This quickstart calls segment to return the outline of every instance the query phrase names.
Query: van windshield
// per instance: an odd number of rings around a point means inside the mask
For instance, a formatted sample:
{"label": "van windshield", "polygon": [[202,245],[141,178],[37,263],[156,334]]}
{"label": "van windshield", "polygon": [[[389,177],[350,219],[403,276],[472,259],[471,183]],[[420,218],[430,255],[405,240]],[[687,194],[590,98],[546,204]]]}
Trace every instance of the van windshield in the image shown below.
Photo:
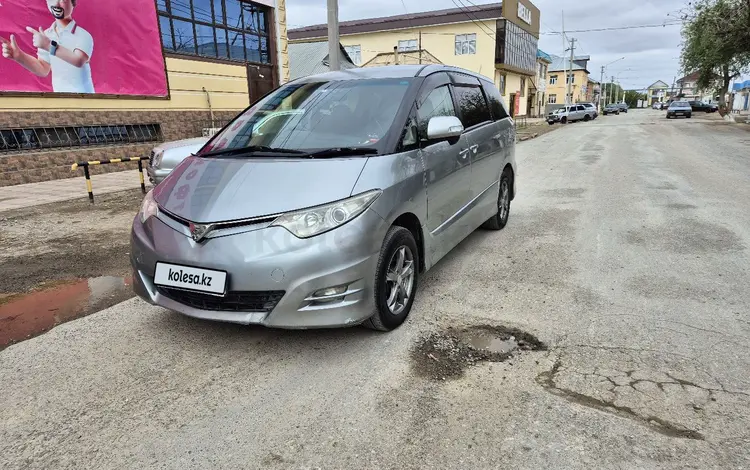
{"label": "van windshield", "polygon": [[242,113],[202,149],[199,155],[227,149],[238,149],[249,147],[311,152],[323,149],[348,147],[371,148],[377,153],[379,142],[383,141],[393,122],[412,79],[377,79],[291,83],[281,87]]}

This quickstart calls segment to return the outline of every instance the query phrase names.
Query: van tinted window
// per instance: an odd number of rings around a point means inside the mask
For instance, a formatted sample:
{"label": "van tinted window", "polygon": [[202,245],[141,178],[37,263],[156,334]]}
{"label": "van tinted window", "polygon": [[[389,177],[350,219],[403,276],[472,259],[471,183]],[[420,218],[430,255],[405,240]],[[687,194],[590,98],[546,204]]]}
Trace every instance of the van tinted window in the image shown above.
{"label": "van tinted window", "polygon": [[469,128],[484,122],[492,120],[489,108],[481,89],[477,87],[455,86],[454,90],[456,94],[456,98],[460,111],[460,118],[465,128]]}
{"label": "van tinted window", "polygon": [[491,112],[494,120],[501,120],[508,117],[508,114],[506,110],[502,101],[502,98],[498,90],[495,86],[483,82],[483,88],[486,94],[488,99]]}
{"label": "van tinted window", "polygon": [[434,89],[429,94],[425,99],[418,111],[418,131],[420,138],[427,140],[427,129],[430,118],[438,116],[456,116],[454,106],[448,85],[444,85]]}

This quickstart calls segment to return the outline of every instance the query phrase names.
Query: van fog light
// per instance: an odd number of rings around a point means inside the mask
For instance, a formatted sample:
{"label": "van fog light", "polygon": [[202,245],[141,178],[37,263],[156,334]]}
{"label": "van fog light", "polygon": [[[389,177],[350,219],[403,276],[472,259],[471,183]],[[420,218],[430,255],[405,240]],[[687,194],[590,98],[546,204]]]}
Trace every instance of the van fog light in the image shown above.
{"label": "van fog light", "polygon": [[346,292],[347,286],[338,286],[336,287],[330,287],[316,291],[312,297],[317,298],[335,296],[342,294]]}
{"label": "van fog light", "polygon": [[304,300],[311,306],[315,306],[340,302],[349,294],[347,285],[330,287],[329,287],[316,291]]}

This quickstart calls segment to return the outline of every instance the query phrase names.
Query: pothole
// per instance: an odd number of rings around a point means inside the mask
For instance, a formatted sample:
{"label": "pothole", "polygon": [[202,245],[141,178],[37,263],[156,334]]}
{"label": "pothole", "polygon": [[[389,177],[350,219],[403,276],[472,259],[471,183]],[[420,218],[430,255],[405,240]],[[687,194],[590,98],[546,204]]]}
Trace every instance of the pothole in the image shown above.
{"label": "pothole", "polygon": [[461,378],[467,368],[481,362],[502,362],[524,352],[546,350],[547,346],[533,335],[518,329],[501,326],[479,325],[461,329],[450,328],[444,331],[432,333],[418,341],[411,351],[412,367],[417,375],[439,381]]}

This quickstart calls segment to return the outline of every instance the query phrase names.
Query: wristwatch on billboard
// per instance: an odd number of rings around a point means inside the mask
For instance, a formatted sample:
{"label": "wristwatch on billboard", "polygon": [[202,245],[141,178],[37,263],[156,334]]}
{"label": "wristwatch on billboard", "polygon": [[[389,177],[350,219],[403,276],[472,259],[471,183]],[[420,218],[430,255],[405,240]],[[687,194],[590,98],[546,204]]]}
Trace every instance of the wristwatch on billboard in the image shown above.
{"label": "wristwatch on billboard", "polygon": [[58,43],[54,40],[52,40],[49,52],[51,56],[55,56],[56,55],[56,51],[58,47]]}

